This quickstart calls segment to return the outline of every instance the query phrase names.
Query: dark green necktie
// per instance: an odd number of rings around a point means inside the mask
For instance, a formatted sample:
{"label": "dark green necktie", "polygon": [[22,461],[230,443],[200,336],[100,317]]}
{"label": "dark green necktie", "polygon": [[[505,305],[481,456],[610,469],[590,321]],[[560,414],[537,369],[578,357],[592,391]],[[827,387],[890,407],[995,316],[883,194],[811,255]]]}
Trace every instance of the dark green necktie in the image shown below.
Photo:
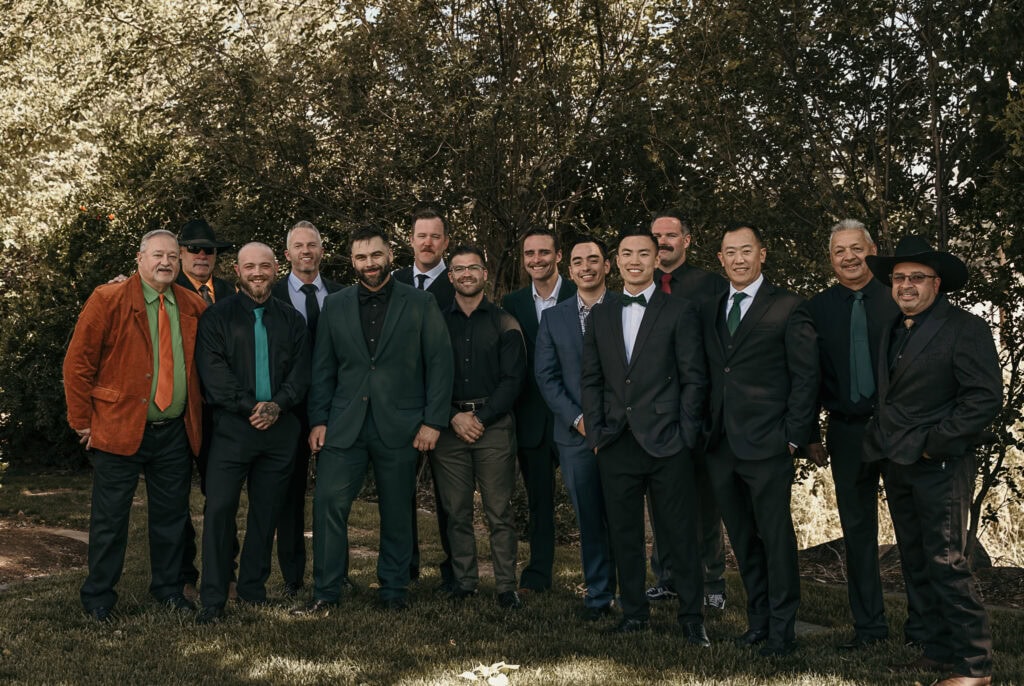
{"label": "dark green necktie", "polygon": [[730,335],[734,335],[740,324],[741,318],[741,301],[748,296],[742,292],[737,292],[732,297],[733,303],[727,317],[727,327]]}
{"label": "dark green necktie", "polygon": [[856,403],[860,401],[861,397],[869,398],[875,393],[875,385],[870,353],[866,312],[864,302],[864,295],[862,291],[856,291],[854,295],[850,320],[850,400]]}
{"label": "dark green necktie", "polygon": [[269,356],[267,332],[262,320],[264,313],[264,307],[256,307],[253,311],[255,317],[254,330],[255,370],[255,394],[257,402],[268,401],[272,399],[269,364]]}

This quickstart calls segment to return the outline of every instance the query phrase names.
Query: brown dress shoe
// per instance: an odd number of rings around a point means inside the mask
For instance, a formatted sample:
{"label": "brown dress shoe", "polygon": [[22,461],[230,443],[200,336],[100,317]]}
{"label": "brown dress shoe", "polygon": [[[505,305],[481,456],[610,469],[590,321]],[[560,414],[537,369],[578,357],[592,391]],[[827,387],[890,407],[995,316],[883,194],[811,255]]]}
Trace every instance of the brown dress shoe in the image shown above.
{"label": "brown dress shoe", "polygon": [[989,686],[991,683],[991,676],[973,677],[956,674],[951,674],[939,680],[932,682],[932,686]]}

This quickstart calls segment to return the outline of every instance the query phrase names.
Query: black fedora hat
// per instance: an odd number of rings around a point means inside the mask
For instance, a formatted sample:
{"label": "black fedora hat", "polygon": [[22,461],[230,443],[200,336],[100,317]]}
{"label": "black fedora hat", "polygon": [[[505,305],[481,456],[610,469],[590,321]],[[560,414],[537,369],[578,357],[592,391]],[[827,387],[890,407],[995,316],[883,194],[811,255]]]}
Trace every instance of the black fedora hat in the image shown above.
{"label": "black fedora hat", "polygon": [[213,230],[205,220],[201,219],[194,219],[186,223],[182,228],[178,238],[179,245],[186,246],[203,247],[221,249],[231,249],[233,244],[217,240]]}
{"label": "black fedora hat", "polygon": [[868,255],[865,262],[876,277],[882,282],[891,287],[891,274],[895,266],[900,263],[909,262],[924,264],[933,268],[940,278],[940,292],[946,293],[958,290],[967,284],[969,276],[966,264],[958,258],[947,252],[934,250],[924,237],[914,235],[910,235],[902,237],[897,245],[893,256]]}

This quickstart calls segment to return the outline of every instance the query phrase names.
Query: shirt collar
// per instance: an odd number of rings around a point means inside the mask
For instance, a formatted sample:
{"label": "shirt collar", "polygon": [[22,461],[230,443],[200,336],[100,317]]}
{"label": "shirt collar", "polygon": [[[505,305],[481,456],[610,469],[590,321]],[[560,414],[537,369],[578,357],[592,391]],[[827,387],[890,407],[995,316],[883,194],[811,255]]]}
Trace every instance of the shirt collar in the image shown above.
{"label": "shirt collar", "polygon": [[[292,272],[290,272],[288,278],[288,283],[289,287],[293,293],[300,293],[302,286],[306,284]],[[323,281],[319,272],[311,283],[317,287],[317,293],[325,289]]]}
{"label": "shirt collar", "polygon": [[[649,304],[657,288],[657,283],[653,282],[645,289],[636,296],[643,295]],[[626,295],[630,295],[624,291],[622,292]]]}
{"label": "shirt collar", "polygon": [[535,283],[531,282],[531,288],[532,296],[534,301],[540,300],[545,301],[555,299],[557,300],[557,298],[562,286],[562,276],[559,274],[556,281],[555,286],[551,293],[551,295],[546,298],[542,298],[537,291]]}
{"label": "shirt collar", "polygon": [[730,300],[738,292],[744,292],[749,298],[753,299],[756,295],[764,281],[764,276],[762,272],[755,281],[748,285],[741,291],[737,291],[730,282],[729,295]]}
{"label": "shirt collar", "polygon": [[213,278],[212,276],[206,281],[199,281],[195,279],[189,274],[185,274],[186,277],[193,286],[198,293],[201,286],[206,285],[211,292],[215,291],[214,290]]}
{"label": "shirt collar", "polygon": [[[146,303],[150,304],[158,300],[160,293],[143,280],[140,278],[144,297]],[[176,302],[172,287],[168,287],[163,294],[166,302],[176,306]]]}
{"label": "shirt collar", "polygon": [[592,307],[598,304],[602,303],[608,291],[607,292],[607,288],[596,301],[592,305],[588,306],[584,303],[578,291],[577,292],[577,304],[579,311],[586,307]]}
{"label": "shirt collar", "polygon": [[438,278],[445,270],[447,268],[444,259],[440,259],[442,260],[430,270],[426,272],[421,271],[415,263],[413,266],[413,276],[424,274],[432,281]]}

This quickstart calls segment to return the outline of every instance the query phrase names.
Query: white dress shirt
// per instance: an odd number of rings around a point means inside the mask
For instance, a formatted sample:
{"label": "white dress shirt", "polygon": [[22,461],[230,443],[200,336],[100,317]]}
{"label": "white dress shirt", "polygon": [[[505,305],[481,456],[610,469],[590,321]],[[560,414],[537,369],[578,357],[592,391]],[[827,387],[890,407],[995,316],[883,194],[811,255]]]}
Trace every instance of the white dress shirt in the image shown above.
{"label": "white dress shirt", "polygon": [[[290,300],[294,308],[306,319],[306,295],[301,289],[304,284],[294,273],[290,273],[287,280]],[[319,306],[322,310],[327,291],[319,272],[312,283],[317,288],[316,295]]]}
{"label": "white dress shirt", "polygon": [[759,289],[764,282],[763,272],[756,280],[740,291],[736,289],[730,284],[728,298],[726,299],[725,314],[727,318],[733,304],[733,296],[738,292],[742,292],[748,296],[740,301],[740,322],[743,319],[750,307]]}
{"label": "white dress shirt", "polygon": [[416,275],[424,274],[428,277],[424,281],[422,289],[427,290],[436,279],[445,271],[446,267],[445,261],[442,259],[437,265],[427,272],[423,272],[414,264],[412,268],[413,276],[412,284],[415,288],[419,288],[419,281]]}
{"label": "white dress shirt", "polygon": [[556,281],[555,286],[549,297],[543,298],[538,294],[535,283],[531,283],[532,294],[538,323],[540,322],[543,311],[556,305],[558,301],[557,299],[562,285],[562,277],[559,275]]}
{"label": "white dress shirt", "polygon": [[[638,304],[632,303],[622,307],[622,324],[627,364],[631,361],[635,341],[645,313],[647,308]],[[652,282],[641,294],[645,296],[648,306],[656,288],[656,284]],[[630,295],[628,292],[624,295]]]}

